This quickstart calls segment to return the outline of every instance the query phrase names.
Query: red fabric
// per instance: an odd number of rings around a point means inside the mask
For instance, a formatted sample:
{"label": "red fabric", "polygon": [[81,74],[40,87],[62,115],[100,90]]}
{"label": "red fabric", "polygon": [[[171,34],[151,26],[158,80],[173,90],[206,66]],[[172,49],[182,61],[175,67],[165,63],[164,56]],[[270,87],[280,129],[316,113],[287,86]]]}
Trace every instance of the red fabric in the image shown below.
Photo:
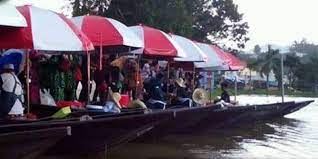
{"label": "red fabric", "polygon": [[245,68],[246,67],[246,63],[243,62],[236,57],[230,53],[224,51],[220,48],[219,47],[214,45],[210,45],[211,47],[217,54],[222,60],[223,61],[229,66],[230,70],[241,70]]}
{"label": "red fabric", "polygon": [[98,92],[106,92],[108,88],[108,87],[105,81],[103,82],[102,82],[98,88]]}
{"label": "red fabric", "polygon": [[130,99],[129,95],[125,95],[123,94],[122,93],[121,98],[119,102],[120,103],[122,107],[127,108],[129,103],[130,103]]}
{"label": "red fabric", "polygon": [[71,22],[72,21],[67,18],[62,14],[57,14],[61,17],[60,18],[64,20],[76,35],[81,41],[83,45],[83,50],[85,50],[85,51],[94,49],[90,40],[82,31],[77,28],[75,24]]}
{"label": "red fabric", "polygon": [[109,20],[104,17],[94,16],[84,16],[82,24],[81,29],[88,37],[92,42],[94,46],[101,46],[99,45],[106,46],[119,45],[123,45],[123,38],[119,32],[117,30],[112,24],[112,23],[108,21]]}
{"label": "red fabric", "polygon": [[241,70],[245,68],[246,67],[246,63],[241,61],[242,60],[240,60],[235,56],[230,53],[226,52],[224,53],[228,55],[227,56],[231,59],[231,63],[230,66],[231,70]]}
{"label": "red fabric", "polygon": [[75,107],[82,108],[83,106],[83,104],[79,102],[75,101],[59,101],[55,104],[57,104],[57,107],[62,108],[71,106],[69,107]]}
{"label": "red fabric", "polygon": [[167,36],[163,35],[161,31],[157,29],[151,28],[146,26],[142,26],[143,30],[144,38],[144,45],[145,43],[144,50],[144,55],[151,56],[161,56],[176,57],[177,55],[177,50],[173,45],[166,37]]}
{"label": "red fabric", "polygon": [[71,62],[67,59],[63,59],[63,60],[59,66],[60,69],[64,72],[66,72],[70,70],[71,66]]}
{"label": "red fabric", "polygon": [[7,49],[15,48],[20,49],[33,49],[33,39],[31,31],[32,25],[31,27],[31,22],[30,11],[28,6],[20,6],[22,7],[17,7],[17,8],[21,14],[25,17],[28,26],[24,28],[4,27],[0,27],[0,48]]}
{"label": "red fabric", "polygon": [[81,70],[78,66],[75,71],[75,80],[78,81],[82,81],[82,75]]}

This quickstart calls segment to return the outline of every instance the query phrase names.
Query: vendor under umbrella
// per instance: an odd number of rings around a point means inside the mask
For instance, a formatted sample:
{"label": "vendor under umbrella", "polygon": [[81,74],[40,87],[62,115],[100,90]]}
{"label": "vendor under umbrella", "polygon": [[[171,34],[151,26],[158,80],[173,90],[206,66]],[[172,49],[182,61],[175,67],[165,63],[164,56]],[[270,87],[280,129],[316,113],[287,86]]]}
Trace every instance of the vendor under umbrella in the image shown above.
{"label": "vendor under umbrella", "polygon": [[184,80],[182,78],[178,78],[176,81],[176,84],[177,88],[176,88],[172,102],[173,105],[175,105],[187,107],[192,107],[192,100],[189,96],[186,90],[186,86]]}
{"label": "vendor under umbrella", "polygon": [[0,113],[0,118],[18,119],[22,117],[24,113],[24,109],[22,99],[23,92],[21,83],[16,75],[15,76],[14,65],[12,64],[4,64],[2,71],[1,69],[0,84]]}

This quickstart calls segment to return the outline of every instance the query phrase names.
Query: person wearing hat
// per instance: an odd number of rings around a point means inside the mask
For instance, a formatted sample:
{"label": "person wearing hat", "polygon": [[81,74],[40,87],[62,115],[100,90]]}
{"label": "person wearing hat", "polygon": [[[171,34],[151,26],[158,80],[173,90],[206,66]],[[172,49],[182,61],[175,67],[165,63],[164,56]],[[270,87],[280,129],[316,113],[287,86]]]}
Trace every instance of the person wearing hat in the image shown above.
{"label": "person wearing hat", "polygon": [[24,114],[24,109],[22,100],[23,92],[22,86],[21,83],[16,75],[15,76],[14,65],[12,64],[6,64],[3,66],[3,70],[1,70],[0,79],[0,108],[0,118],[10,118],[8,119],[18,118],[22,117]]}
{"label": "person wearing hat", "polygon": [[187,107],[192,107],[192,100],[193,99],[189,98],[189,95],[186,90],[186,86],[185,81],[181,78],[177,78],[175,82],[176,82],[176,86],[177,86],[175,90],[175,92],[173,96],[172,104],[175,105]]}
{"label": "person wearing hat", "polygon": [[121,112],[121,105],[119,101],[120,101],[121,97],[120,93],[116,92],[113,92],[111,88],[109,86],[108,95],[108,100],[106,102],[105,106],[103,108],[104,112],[119,113]]}

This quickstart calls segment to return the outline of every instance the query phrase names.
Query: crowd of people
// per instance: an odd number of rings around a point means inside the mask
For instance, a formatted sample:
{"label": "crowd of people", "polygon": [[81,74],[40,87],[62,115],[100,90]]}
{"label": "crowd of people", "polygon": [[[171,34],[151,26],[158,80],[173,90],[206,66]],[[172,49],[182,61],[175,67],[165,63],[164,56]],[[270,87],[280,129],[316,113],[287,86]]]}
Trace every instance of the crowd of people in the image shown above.
{"label": "crowd of people", "polygon": [[[101,59],[98,54],[92,54],[89,71],[87,67],[87,55],[77,55],[65,53],[56,55],[50,55],[39,52],[33,51],[30,54],[30,59],[29,63],[30,69],[30,79],[26,81],[26,63],[18,72],[14,62],[8,62],[2,66],[1,71],[0,86],[2,86],[0,90],[0,107],[1,111],[0,117],[14,117],[22,115],[24,110],[23,104],[26,98],[26,82],[28,81],[30,85],[29,89],[30,95],[29,100],[30,104],[55,105],[62,107],[70,105],[90,109],[100,109],[101,111],[119,113],[123,107],[137,107],[155,109],[165,109],[170,106],[191,107],[195,105],[192,100],[192,93],[195,88],[199,86],[200,77],[192,72],[187,72],[180,68],[170,68],[165,64],[160,64],[158,60],[142,60],[133,56],[103,55]],[[226,93],[221,96],[224,102],[231,103]],[[221,86],[225,89],[225,84]],[[120,100],[125,97],[125,101]],[[99,60],[102,60],[101,65]]]}

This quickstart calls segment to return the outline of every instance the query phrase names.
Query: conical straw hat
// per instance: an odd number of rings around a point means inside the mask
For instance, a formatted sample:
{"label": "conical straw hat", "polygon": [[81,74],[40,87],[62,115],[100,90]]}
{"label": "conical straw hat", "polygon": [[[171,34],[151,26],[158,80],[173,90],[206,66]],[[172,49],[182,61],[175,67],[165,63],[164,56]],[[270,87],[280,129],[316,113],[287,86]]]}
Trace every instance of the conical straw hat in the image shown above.
{"label": "conical straw hat", "polygon": [[184,80],[182,78],[178,78],[177,80],[176,78],[176,82],[180,87],[185,88],[186,86]]}
{"label": "conical straw hat", "polygon": [[198,104],[202,104],[201,105],[206,103],[208,100],[208,96],[207,92],[203,89],[199,88],[197,88],[193,93],[192,97],[194,102]]}

